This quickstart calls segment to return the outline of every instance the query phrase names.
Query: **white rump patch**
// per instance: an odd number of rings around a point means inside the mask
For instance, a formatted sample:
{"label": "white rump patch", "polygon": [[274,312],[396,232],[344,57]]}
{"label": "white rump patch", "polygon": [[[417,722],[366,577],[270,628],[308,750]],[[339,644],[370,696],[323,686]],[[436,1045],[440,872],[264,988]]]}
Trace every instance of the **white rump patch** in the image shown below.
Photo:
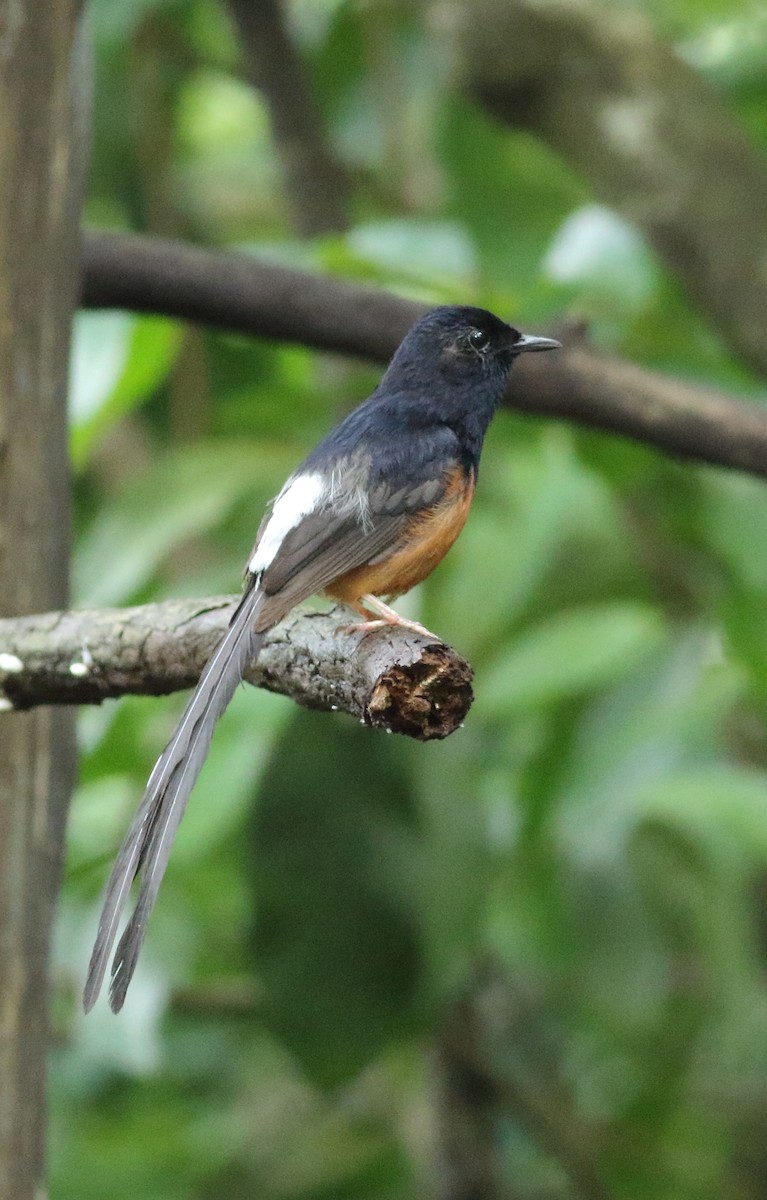
{"label": "white rump patch", "polygon": [[317,509],[329,494],[329,481],[327,477],[318,473],[299,475],[288,481],[274,502],[273,509],[257,547],[247,568],[251,574],[258,575],[266,569],[274,559],[286,535],[300,523],[302,519]]}

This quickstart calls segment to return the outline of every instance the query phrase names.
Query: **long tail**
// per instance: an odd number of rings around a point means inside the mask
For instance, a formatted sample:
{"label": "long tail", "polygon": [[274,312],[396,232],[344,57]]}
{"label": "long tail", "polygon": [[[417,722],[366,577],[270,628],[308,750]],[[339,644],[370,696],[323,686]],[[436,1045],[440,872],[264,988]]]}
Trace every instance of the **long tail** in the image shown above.
{"label": "long tail", "polygon": [[193,787],[206,758],[215,725],[232,698],[244,672],[259,652],[265,634],[255,632],[253,626],[263,595],[255,589],[245,594],[224,636],[207,665],[175,731],[151,773],[142,801],[118,854],[106,890],[105,898],[83,996],[84,1009],[88,1013],[98,997],[121,917],[135,876],[142,876],[136,906],[116,950],[111,969],[110,1002],[113,1012],[121,1010],[137,961],[147,925],[167,865],[172,844]]}

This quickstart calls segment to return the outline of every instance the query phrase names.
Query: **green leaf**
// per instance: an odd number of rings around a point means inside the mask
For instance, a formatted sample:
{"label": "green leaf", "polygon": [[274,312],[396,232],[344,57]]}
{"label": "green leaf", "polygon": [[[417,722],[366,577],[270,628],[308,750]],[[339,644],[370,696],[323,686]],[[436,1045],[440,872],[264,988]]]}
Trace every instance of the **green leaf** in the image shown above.
{"label": "green leaf", "polygon": [[620,519],[614,497],[601,478],[578,460],[573,432],[560,426],[544,427],[531,438],[529,428],[520,418],[501,413],[490,433],[477,496],[468,525],[449,557],[425,586],[433,601],[425,621],[449,636],[456,636],[456,642],[478,669],[485,659],[497,661],[499,643],[504,643],[511,625],[527,614],[562,606],[562,593],[572,596],[573,572],[566,572],[565,554],[569,552],[581,563],[589,556],[588,585],[598,589],[603,559],[610,584],[627,551],[619,536]]}
{"label": "green leaf", "polygon": [[599,604],[562,613],[550,618],[522,634],[499,658],[482,680],[481,701],[484,714],[498,716],[517,710],[549,704],[602,686],[633,670],[643,657],[658,648],[664,637],[663,621],[657,610],[636,602],[626,601]]}
{"label": "green leaf", "polygon": [[475,244],[484,286],[504,289],[511,298],[521,296],[538,281],[543,255],[562,221],[583,197],[582,185],[553,153],[535,138],[503,128],[478,109],[450,98],[442,102],[437,134],[441,163],[445,167],[446,213],[458,219]]}
{"label": "green leaf", "polygon": [[767,778],[764,773],[723,765],[708,770],[693,769],[658,781],[640,796],[639,806],[646,820],[660,820],[693,837],[704,846],[710,856],[721,861],[724,855],[735,854],[754,864],[767,862]]}
{"label": "green leaf", "polygon": [[[115,605],[132,601],[144,590],[162,561],[182,541],[196,536],[215,526],[242,496],[253,490],[258,480],[266,490],[254,507],[253,532],[254,536],[267,498],[282,479],[280,456],[261,454],[252,444],[218,442],[180,449],[156,463],[124,489],[116,499],[103,508],[79,543],[74,572],[75,592],[79,606]],[[244,563],[249,547],[245,546],[241,557]]]}
{"label": "green leaf", "polygon": [[458,222],[440,222],[400,218],[358,226],[347,235],[346,244],[353,254],[379,270],[424,283],[431,287],[448,284],[465,286],[475,271],[474,252],[470,241]]}
{"label": "green leaf", "polygon": [[[604,313],[610,312],[613,320],[624,320],[643,306],[658,286],[659,270],[650,251],[641,235],[628,221],[603,205],[589,204],[570,214],[558,231],[547,253],[544,266],[553,281],[576,287],[597,298]],[[580,294],[577,302],[581,313],[594,311],[595,299],[590,302]]]}
{"label": "green leaf", "polygon": [[159,317],[137,317],[121,312],[99,311],[78,313],[75,324],[70,376],[70,451],[76,469],[83,466],[98,439],[115,421],[147,400],[166,378],[177,357],[182,337],[181,326],[167,319]]}
{"label": "green leaf", "polygon": [[571,859],[591,864],[620,861],[628,837],[642,813],[641,798],[654,783],[694,767],[713,769],[722,758],[723,726],[742,690],[741,674],[725,664],[712,664],[712,634],[677,630],[675,638],[662,641],[653,654],[613,686],[594,696],[573,730],[570,718],[569,745],[558,775],[557,835]]}
{"label": "green leaf", "polygon": [[155,11],[169,8],[169,0],[124,0],[117,5],[108,0],[92,0],[89,9],[89,17],[97,47],[104,50],[125,44],[134,33],[139,24]]}
{"label": "green leaf", "polygon": [[707,486],[703,494],[699,512],[700,527],[706,542],[742,583],[762,595],[767,587],[767,496],[763,481],[732,472],[712,471],[707,472]]}
{"label": "green leaf", "polygon": [[302,712],[290,722],[263,783],[256,823],[252,864],[257,912],[254,947],[259,976],[268,992],[268,1021],[313,1077],[327,1084],[345,1079],[370,1061],[390,1038],[405,1028],[419,976],[418,940],[410,910],[412,800],[393,742],[327,715]]}

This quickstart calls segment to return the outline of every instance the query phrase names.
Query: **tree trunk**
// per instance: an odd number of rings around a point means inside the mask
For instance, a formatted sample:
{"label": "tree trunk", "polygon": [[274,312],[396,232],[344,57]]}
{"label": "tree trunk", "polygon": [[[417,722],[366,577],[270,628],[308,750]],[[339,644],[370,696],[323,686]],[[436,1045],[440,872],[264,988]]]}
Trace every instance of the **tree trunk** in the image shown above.
{"label": "tree trunk", "polygon": [[[15,0],[0,7],[0,418],[0,614],[7,616],[66,604],[69,536],[66,406],[68,343],[78,281],[80,201],[87,148],[79,98],[85,95],[78,0]],[[73,765],[72,722],[68,712],[41,709],[29,714],[0,714],[0,1200],[32,1200],[44,1193],[44,1066],[47,1043],[47,959],[62,857],[65,809]]]}

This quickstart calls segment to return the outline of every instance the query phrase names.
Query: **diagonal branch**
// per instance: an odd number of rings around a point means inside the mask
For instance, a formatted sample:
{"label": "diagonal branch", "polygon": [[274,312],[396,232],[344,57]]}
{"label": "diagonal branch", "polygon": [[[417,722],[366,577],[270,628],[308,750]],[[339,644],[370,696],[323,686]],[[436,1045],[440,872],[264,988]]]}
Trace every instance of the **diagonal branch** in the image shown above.
{"label": "diagonal branch", "polygon": [[292,44],[280,0],[228,0],[228,6],[237,29],[251,83],[262,93],[269,110],[276,149],[281,160],[286,189],[299,233],[305,236],[341,231],[348,226],[346,211],[349,187],[343,168],[333,153],[324,131],[321,118],[303,62]]}
{"label": "diagonal branch", "polygon": [[[219,597],[202,600],[177,600],[120,610],[54,612],[0,621],[0,708],[26,709],[43,704],[86,704],[127,694],[158,695],[193,686],[228,624],[236,597]],[[338,614],[296,612],[270,632],[255,666],[245,676],[251,683],[288,696],[304,706],[346,712],[370,725],[424,740],[444,738],[461,725],[472,702],[472,668],[444,643],[399,629],[364,635],[339,628]]]}
{"label": "diagonal branch", "polygon": [[[257,336],[268,337],[386,362],[410,324],[424,311],[424,306],[372,287],[264,263],[242,255],[205,250],[183,243],[132,235],[85,232],[83,247],[82,303],[86,308],[111,307],[162,314]],[[508,404],[527,414],[560,418],[618,434],[655,446],[665,453],[767,476],[767,408],[745,402],[726,394],[665,377],[592,350],[578,333],[564,330],[565,350],[542,361],[536,356],[524,356],[515,368]]]}

